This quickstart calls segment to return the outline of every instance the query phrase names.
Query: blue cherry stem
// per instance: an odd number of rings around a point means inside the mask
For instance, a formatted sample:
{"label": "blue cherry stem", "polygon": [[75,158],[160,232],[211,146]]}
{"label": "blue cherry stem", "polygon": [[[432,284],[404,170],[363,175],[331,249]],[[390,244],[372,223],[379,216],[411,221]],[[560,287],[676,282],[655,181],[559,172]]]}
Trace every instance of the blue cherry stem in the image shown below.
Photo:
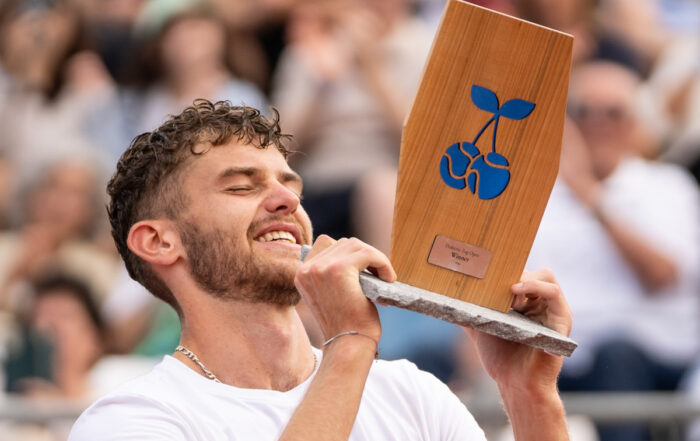
{"label": "blue cherry stem", "polygon": [[[472,142],[473,145],[476,146],[477,141],[486,129],[491,123],[492,121],[496,120],[496,125],[498,120],[498,119],[496,115],[494,113],[494,116],[490,118],[487,122],[480,130],[477,134]],[[495,146],[495,142],[494,143],[494,148]],[[495,136],[494,139],[495,140]]]}
{"label": "blue cherry stem", "polygon": [[493,131],[492,142],[492,152],[495,152],[496,142],[496,137],[499,120],[499,117],[495,115],[494,117],[495,119],[494,127]]}

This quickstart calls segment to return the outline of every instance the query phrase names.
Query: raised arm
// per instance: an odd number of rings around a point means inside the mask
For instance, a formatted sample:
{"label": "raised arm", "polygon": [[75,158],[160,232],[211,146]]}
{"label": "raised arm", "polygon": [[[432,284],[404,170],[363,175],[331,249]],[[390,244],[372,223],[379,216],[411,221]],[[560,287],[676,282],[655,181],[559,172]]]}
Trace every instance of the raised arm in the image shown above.
{"label": "raised arm", "polygon": [[[539,349],[507,341],[469,329],[465,329],[476,344],[482,362],[487,372],[497,383],[517,441],[561,441],[568,440],[564,409],[559,397],[556,383],[563,361],[562,357],[549,354]],[[548,270],[540,270],[533,272],[525,272],[520,282],[511,288],[516,296],[512,308],[566,336],[570,334],[572,323],[572,313],[552,272]]]}
{"label": "raised arm", "polygon": [[381,327],[375,306],[363,295],[359,282],[358,272],[368,267],[373,268],[383,280],[394,281],[396,276],[387,258],[377,250],[355,239],[342,239],[336,241],[327,236],[321,236],[316,241],[305,262],[297,272],[295,283],[320,325],[326,340],[348,331],[356,331],[357,334],[343,335],[336,338],[324,348],[324,355],[320,368],[305,397],[291,418],[280,439],[285,441],[300,440],[344,441],[348,439],[356,417],[367,377],[377,349],[377,344],[381,335]]}

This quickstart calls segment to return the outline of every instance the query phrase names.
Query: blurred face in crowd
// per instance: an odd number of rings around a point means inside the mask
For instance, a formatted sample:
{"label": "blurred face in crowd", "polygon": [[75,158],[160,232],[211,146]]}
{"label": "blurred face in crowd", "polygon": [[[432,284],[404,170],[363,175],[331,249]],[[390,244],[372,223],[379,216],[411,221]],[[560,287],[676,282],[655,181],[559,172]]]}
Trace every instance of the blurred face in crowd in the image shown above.
{"label": "blurred face in crowd", "polygon": [[166,31],[161,43],[161,56],[164,67],[168,73],[177,75],[177,73],[188,70],[193,66],[202,64],[209,65],[222,63],[225,56],[225,29],[221,23],[202,17],[186,17],[178,20]]}
{"label": "blurred face in crowd", "polygon": [[5,68],[14,75],[25,85],[42,89],[48,88],[54,74],[75,32],[75,24],[69,15],[55,10],[29,10],[10,21],[4,30],[0,34],[0,50]]}
{"label": "blurred face in crowd", "polygon": [[591,155],[595,173],[602,179],[611,173],[624,155],[633,150],[631,145],[635,122],[631,109],[638,82],[637,77],[625,68],[609,63],[600,62],[584,65],[573,71],[571,79],[568,112],[581,131]]}
{"label": "blurred face in crowd", "polygon": [[[60,363],[66,362],[67,357],[71,358],[70,362],[74,363],[73,367],[87,370],[100,355],[102,343],[99,331],[82,302],[72,293],[65,288],[59,288],[46,292],[36,300],[33,310],[32,325],[35,329],[50,339],[59,353],[56,360]],[[60,365],[55,367],[60,369]]]}
{"label": "blurred face in crowd", "polygon": [[97,183],[96,177],[87,164],[75,162],[69,162],[56,165],[50,168],[33,192],[29,199],[29,222],[46,224],[50,225],[64,236],[76,236],[84,234],[90,229],[95,218],[95,203]]}
{"label": "blurred face in crowd", "polygon": [[193,279],[206,291],[220,298],[293,306],[300,299],[294,285],[294,275],[299,263],[300,244],[310,243],[311,237],[310,219],[300,204],[302,180],[289,167],[283,155],[274,146],[262,149],[233,140],[224,145],[216,146],[194,160],[183,172],[182,183],[188,202],[186,211],[176,220]]}

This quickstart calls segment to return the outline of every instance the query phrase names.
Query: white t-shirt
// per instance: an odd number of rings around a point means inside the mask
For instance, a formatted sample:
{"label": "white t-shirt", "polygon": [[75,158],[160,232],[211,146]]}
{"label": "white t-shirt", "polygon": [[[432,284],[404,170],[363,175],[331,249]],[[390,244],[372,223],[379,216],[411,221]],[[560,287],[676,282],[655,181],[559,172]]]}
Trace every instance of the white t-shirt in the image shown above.
{"label": "white t-shirt", "polygon": [[[72,429],[69,441],[109,441],[126,440],[165,441],[198,440],[205,441],[232,440],[261,441],[278,439],[296,408],[302,400],[315,374],[301,384],[287,392],[239,388],[214,382],[200,375],[170,355],[166,357],[148,374],[131,381],[96,402],[83,413]],[[375,361],[367,380],[358,414],[350,436],[349,441],[414,440],[485,440],[484,434],[472,416],[457,397],[441,382],[432,375],[419,370],[411,362],[401,361]]]}
{"label": "white t-shirt", "polygon": [[687,363],[695,358],[700,348],[700,301],[697,269],[700,265],[700,193],[693,177],[676,166],[629,157],[620,164],[612,175],[603,182],[603,208],[650,244],[674,260],[679,270],[678,281],[656,293],[648,293],[635,273],[604,228],[591,212],[582,205],[563,182],[558,181],[552,193],[529,257],[528,268],[548,267],[553,270],[573,311],[574,324],[571,336],[580,346],[564,365],[564,370],[576,376],[589,369],[595,347],[606,340],[623,339],[634,343],[658,361],[673,364]]}

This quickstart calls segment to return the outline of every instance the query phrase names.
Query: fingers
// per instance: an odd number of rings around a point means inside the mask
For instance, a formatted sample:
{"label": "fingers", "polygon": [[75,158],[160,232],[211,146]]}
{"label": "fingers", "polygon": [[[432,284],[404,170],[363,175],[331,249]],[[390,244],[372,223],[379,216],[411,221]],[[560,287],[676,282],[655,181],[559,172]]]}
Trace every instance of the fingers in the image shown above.
{"label": "fingers", "polygon": [[519,283],[513,285],[511,290],[515,295],[512,305],[512,308],[522,313],[522,308],[526,305],[528,298],[534,298],[539,297],[550,298],[557,295],[558,284],[552,271],[548,269],[540,269],[533,272],[525,270]]}
{"label": "fingers", "polygon": [[512,286],[511,290],[515,295],[512,305],[513,309],[539,321],[546,326],[558,330],[566,335],[570,332],[572,321],[571,311],[560,287],[552,271],[548,269],[542,269],[532,272],[524,272],[520,282]]}
{"label": "fingers", "polygon": [[359,278],[359,272],[372,266],[383,279],[391,281],[396,277],[388,258],[376,249],[354,238],[333,240],[327,236],[319,236],[306,259],[299,267],[295,276],[295,284],[320,326],[323,333],[326,338],[351,329],[378,340],[381,335],[381,327],[375,306],[363,295]]}
{"label": "fingers", "polygon": [[559,285],[555,282],[551,282],[540,280],[526,280],[512,286],[512,292],[518,296],[524,297],[529,299],[540,298],[552,300],[562,295]]}
{"label": "fingers", "polygon": [[307,261],[311,259],[315,256],[319,254],[324,250],[336,243],[337,241],[326,235],[319,235],[312,245],[312,247],[306,257]]}
{"label": "fingers", "polygon": [[388,282],[393,282],[397,277],[389,260],[385,255],[375,248],[355,238],[342,238],[337,241],[325,235],[320,235],[314,244],[305,261],[310,265],[315,265],[323,269],[331,269],[330,266],[338,267],[347,265],[356,269],[358,272],[369,268],[380,278]]}
{"label": "fingers", "polygon": [[535,271],[523,271],[523,275],[521,277],[521,282],[529,280],[541,280],[547,282],[554,283],[558,283],[554,274],[552,270],[548,268],[542,268]]}

